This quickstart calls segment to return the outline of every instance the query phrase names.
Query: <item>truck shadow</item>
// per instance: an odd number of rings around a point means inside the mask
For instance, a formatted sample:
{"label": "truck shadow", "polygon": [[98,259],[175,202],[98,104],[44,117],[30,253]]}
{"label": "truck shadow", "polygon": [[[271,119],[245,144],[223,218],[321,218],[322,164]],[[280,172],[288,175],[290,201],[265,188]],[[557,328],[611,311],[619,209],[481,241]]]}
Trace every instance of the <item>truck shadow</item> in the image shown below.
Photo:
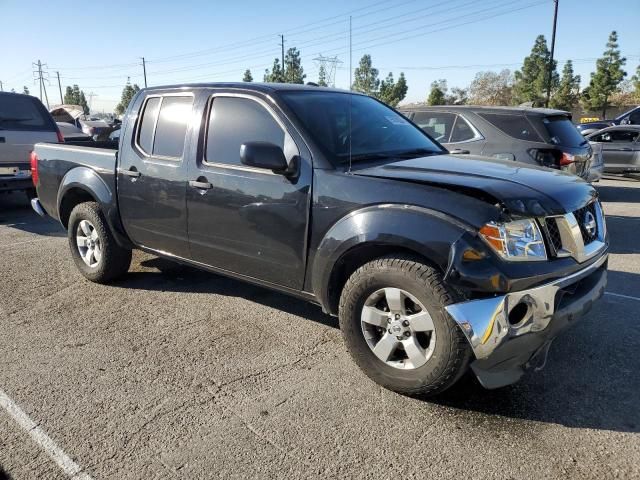
{"label": "truck shadow", "polygon": [[0,225],[6,226],[26,232],[45,236],[62,237],[67,236],[61,225],[56,221],[48,217],[44,218],[39,217],[32,209],[25,195],[20,192],[0,195]]}
{"label": "truck shadow", "polygon": [[[496,390],[485,390],[470,374],[448,391],[436,398],[419,399],[426,402],[451,408],[463,415],[475,412],[494,417],[559,424],[571,428],[586,428],[625,432],[640,432],[640,404],[636,400],[640,395],[640,382],[636,373],[640,370],[640,337],[629,335],[629,320],[635,318],[636,301],[606,296],[588,316],[558,338],[552,346],[547,365],[543,371],[527,373],[518,384]],[[337,319],[324,314],[318,306],[267,289],[192,268],[159,258],[150,258],[142,261],[140,265],[157,271],[131,272],[115,286],[148,290],[207,293],[243,298],[333,328],[338,328]],[[612,271],[611,275],[614,282],[638,282],[637,275]]]}
{"label": "truck shadow", "polygon": [[130,272],[120,281],[113,285],[128,288],[148,290],[168,291],[215,294],[242,298],[259,303],[265,306],[305,318],[332,328],[339,328],[337,318],[324,314],[319,306],[269,289],[187,266],[168,260],[157,257],[141,261],[140,265],[146,268],[153,268],[159,271]]}

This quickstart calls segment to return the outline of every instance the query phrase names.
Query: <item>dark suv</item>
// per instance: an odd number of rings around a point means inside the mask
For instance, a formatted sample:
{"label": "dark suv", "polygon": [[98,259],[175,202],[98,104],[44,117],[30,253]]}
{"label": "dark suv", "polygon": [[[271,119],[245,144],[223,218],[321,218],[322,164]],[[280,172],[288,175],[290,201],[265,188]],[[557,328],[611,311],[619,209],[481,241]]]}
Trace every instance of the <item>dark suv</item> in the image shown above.
{"label": "dark suv", "polygon": [[402,113],[454,154],[469,153],[565,170],[585,178],[588,177],[592,151],[589,145],[572,123],[570,114],[564,111],[548,109],[516,107],[452,106],[419,106],[401,109]]}

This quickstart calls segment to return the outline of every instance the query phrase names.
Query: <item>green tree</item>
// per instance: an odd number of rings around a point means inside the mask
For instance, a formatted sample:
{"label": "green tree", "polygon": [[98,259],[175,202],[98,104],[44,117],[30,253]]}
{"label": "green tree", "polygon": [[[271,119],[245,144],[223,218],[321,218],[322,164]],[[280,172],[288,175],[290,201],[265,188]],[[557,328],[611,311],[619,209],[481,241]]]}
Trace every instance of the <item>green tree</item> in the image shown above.
{"label": "green tree", "polygon": [[29,95],[30,94],[29,89],[27,86],[24,86],[23,89],[23,94]]}
{"label": "green tree", "polygon": [[446,102],[446,93],[448,89],[446,80],[441,79],[431,83],[431,88],[427,100],[428,105],[444,105]]}
{"label": "green tree", "polygon": [[123,114],[126,110],[134,96],[140,91],[140,87],[136,84],[131,85],[129,77],[125,86],[123,89],[120,102],[115,108],[115,113],[119,115]]}
{"label": "green tree", "polygon": [[631,79],[634,95],[635,99],[637,103],[640,102],[640,64],[636,69],[636,73]]}
{"label": "green tree", "polygon": [[354,72],[354,81],[352,87],[353,90],[370,95],[375,95],[378,91],[380,85],[380,81],[378,78],[379,73],[378,69],[374,68],[373,69],[371,56],[369,54],[365,54],[360,60],[359,65]]}
{"label": "green tree", "polygon": [[[525,58],[521,70],[515,72],[514,96],[517,103],[531,102],[540,104],[544,103],[549,82],[549,69],[551,57],[544,35],[539,35],[536,39],[530,55]],[[551,66],[552,73],[551,84],[552,91],[556,88],[559,81],[559,77],[557,71],[557,62],[554,60]]]}
{"label": "green tree", "polygon": [[285,83],[303,84],[306,77],[301,63],[300,52],[294,47],[288,49],[285,58],[284,72],[283,73]]}
{"label": "green tree", "polygon": [[507,68],[498,73],[492,71],[478,72],[469,87],[469,96],[468,103],[474,105],[487,105],[491,106],[510,105],[514,104],[513,93],[513,76]]}
{"label": "green tree", "polygon": [[81,106],[85,114],[89,114],[89,109],[84,92],[81,90],[77,84],[74,84],[73,87],[67,86],[63,100],[65,104],[73,105],[77,105]]}
{"label": "green tree", "polygon": [[463,88],[455,87],[451,89],[451,93],[445,96],[445,103],[448,105],[465,105],[468,100],[468,90]]}
{"label": "green tree", "polygon": [[242,81],[245,82],[252,82],[253,80],[253,78],[250,70],[248,69],[246,69],[244,73]]}
{"label": "green tree", "polygon": [[612,30],[607,43],[605,52],[602,57],[597,60],[596,65],[596,71],[591,74],[591,78],[587,93],[583,96],[582,100],[583,106],[588,110],[595,111],[602,110],[602,117],[606,119],[606,111],[610,104],[610,98],[618,89],[626,74],[622,67],[626,64],[626,59],[621,56],[617,41],[618,41],[617,32]]}
{"label": "green tree", "polygon": [[374,96],[388,105],[392,107],[395,107],[405,98],[408,88],[404,74],[405,73],[401,73],[396,83],[394,80],[393,74],[390,72],[386,78],[380,82],[380,87],[378,92],[376,92]]}
{"label": "green tree", "polygon": [[325,87],[329,86],[327,85],[326,76],[327,78],[326,70],[324,65],[320,65],[318,72],[318,80],[317,84],[320,86]]}
{"label": "green tree", "polygon": [[264,77],[264,82],[275,83],[284,83],[284,76],[280,62],[278,58],[275,58],[271,72],[269,69],[265,69]]}
{"label": "green tree", "polygon": [[565,110],[571,110],[578,104],[580,97],[580,87],[581,77],[578,75],[574,75],[574,72],[571,59],[564,64],[562,76],[557,89],[553,95],[550,102],[550,107]]}

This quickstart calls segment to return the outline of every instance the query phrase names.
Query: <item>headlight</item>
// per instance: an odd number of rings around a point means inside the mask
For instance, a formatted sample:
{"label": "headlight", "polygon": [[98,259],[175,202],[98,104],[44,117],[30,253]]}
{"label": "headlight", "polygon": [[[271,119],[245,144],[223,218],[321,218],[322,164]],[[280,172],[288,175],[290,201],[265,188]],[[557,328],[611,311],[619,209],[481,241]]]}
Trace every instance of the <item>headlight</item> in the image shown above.
{"label": "headlight", "polygon": [[506,223],[496,223],[492,222],[483,226],[480,230],[480,235],[491,248],[501,257],[506,260],[513,261],[532,261],[547,260],[546,250],[541,232],[535,220],[527,219],[525,220],[519,220]]}

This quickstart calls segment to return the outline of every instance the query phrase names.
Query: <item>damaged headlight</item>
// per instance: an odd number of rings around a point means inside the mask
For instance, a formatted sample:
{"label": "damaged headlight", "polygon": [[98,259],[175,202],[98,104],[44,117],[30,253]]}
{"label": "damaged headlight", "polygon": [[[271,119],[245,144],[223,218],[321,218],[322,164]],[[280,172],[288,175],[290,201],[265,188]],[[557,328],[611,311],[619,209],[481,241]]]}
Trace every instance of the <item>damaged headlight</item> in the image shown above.
{"label": "damaged headlight", "polygon": [[541,231],[535,220],[528,219],[502,223],[496,223],[492,222],[483,226],[479,232],[481,237],[499,256],[506,260],[513,261],[532,261],[547,260],[547,255]]}

